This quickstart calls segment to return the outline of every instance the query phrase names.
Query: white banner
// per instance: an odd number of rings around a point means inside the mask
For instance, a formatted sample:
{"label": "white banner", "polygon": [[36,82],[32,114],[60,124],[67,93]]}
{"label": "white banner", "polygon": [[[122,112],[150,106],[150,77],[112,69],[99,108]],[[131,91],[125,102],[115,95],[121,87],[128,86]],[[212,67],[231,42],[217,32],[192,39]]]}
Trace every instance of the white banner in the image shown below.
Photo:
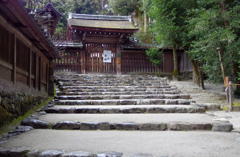
{"label": "white banner", "polygon": [[103,62],[106,63],[111,63],[112,61],[112,52],[109,50],[104,50],[102,55],[103,59]]}

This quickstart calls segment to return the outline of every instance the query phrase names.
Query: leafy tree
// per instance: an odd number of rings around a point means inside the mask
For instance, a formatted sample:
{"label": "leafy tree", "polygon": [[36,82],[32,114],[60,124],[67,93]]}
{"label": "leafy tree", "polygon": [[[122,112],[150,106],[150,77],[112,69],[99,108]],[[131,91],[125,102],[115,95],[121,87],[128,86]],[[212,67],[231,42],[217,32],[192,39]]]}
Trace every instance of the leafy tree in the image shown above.
{"label": "leafy tree", "polygon": [[157,48],[151,48],[147,50],[146,54],[148,55],[151,62],[157,65],[160,65],[162,61],[163,55],[162,57],[163,54],[164,53]]}
{"label": "leafy tree", "polygon": [[130,15],[137,10],[139,10],[140,6],[140,1],[142,0],[110,0],[110,6],[113,12],[114,13],[120,15]]}
{"label": "leafy tree", "polygon": [[239,52],[237,51],[237,47],[240,46],[239,33],[240,27],[239,22],[240,5],[238,1],[230,0],[202,0],[198,2],[198,8],[193,10],[191,13],[193,15],[189,23],[189,37],[192,41],[190,45],[189,53],[193,59],[197,61],[201,66],[204,72],[206,73],[210,80],[217,81],[223,80],[225,76],[231,76],[236,78],[236,73],[234,70],[239,59]]}
{"label": "leafy tree", "polygon": [[170,47],[173,49],[174,71],[173,73],[175,76],[179,74],[178,68],[177,53],[177,49],[182,48],[185,44],[184,42],[187,37],[187,28],[186,30],[188,10],[193,8],[196,4],[195,0],[183,0],[185,1],[179,0],[152,0],[150,4],[149,14],[152,21],[151,27],[152,31],[154,34],[156,42],[160,44],[163,48],[166,47]]}

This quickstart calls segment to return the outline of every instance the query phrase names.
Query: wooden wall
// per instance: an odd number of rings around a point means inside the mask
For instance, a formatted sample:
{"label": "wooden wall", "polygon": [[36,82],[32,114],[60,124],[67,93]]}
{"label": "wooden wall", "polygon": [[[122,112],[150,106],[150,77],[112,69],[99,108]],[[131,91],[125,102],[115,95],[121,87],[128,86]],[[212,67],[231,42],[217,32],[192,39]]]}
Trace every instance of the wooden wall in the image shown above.
{"label": "wooden wall", "polygon": [[60,58],[54,60],[54,65],[55,63],[54,70],[57,71],[68,71],[82,73],[81,69],[83,62],[82,58],[85,58],[82,55],[81,51],[77,50],[70,50],[66,49],[64,52],[60,52],[59,54]]}
{"label": "wooden wall", "polygon": [[123,50],[121,54],[121,61],[122,61],[121,65],[121,69],[123,73],[136,72],[162,72],[163,70],[163,66],[161,65],[157,66],[150,62],[150,61],[145,53],[145,51],[127,50]]}
{"label": "wooden wall", "polygon": [[[103,63],[102,56],[103,48],[95,49],[94,50],[90,49],[86,52],[82,49],[79,48],[74,50],[67,49],[63,52],[59,53],[60,57],[54,61],[55,63],[55,71],[72,71],[80,73],[116,73],[116,54],[114,53],[113,59],[111,64],[107,63]],[[143,49],[137,50],[121,50],[121,73],[148,73],[161,72],[171,74],[173,71],[173,56],[171,51],[169,50],[164,51],[162,63],[160,65],[156,65],[151,62]],[[190,61],[187,55],[183,51],[179,51],[178,55],[178,59],[179,69],[180,73],[188,72],[192,72],[192,66]],[[114,48],[112,52],[117,52]]]}
{"label": "wooden wall", "polygon": [[50,62],[48,58],[39,50],[20,32],[9,24],[0,16],[0,79],[8,80],[14,84],[20,83],[30,88],[34,89],[38,91],[48,92],[49,72],[49,68]]}

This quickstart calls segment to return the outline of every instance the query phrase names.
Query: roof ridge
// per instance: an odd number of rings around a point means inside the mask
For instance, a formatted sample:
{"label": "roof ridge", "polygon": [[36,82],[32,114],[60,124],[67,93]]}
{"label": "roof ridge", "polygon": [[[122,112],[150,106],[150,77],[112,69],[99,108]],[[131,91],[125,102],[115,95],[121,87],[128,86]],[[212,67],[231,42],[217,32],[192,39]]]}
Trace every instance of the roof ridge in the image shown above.
{"label": "roof ridge", "polygon": [[110,15],[102,15],[86,14],[81,14],[73,13],[69,13],[69,19],[78,19],[93,20],[99,20],[114,21],[131,21],[131,16],[126,16]]}

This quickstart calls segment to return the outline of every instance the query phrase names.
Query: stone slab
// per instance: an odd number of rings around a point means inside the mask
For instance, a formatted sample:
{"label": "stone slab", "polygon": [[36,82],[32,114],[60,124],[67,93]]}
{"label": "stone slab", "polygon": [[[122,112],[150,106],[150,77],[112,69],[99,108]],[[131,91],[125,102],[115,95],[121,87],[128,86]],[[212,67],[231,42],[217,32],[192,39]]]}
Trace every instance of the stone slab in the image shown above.
{"label": "stone slab", "polygon": [[180,94],[180,91],[130,91],[114,92],[95,92],[97,91],[93,92],[68,92],[60,91],[56,93],[58,94],[56,95],[126,95],[126,94],[130,95],[145,94]]}
{"label": "stone slab", "polygon": [[65,95],[57,96],[56,99],[63,100],[94,100],[111,99],[151,99],[160,99],[158,98],[165,99],[189,99],[191,98],[190,95],[180,94],[145,94],[141,95],[69,95]]}
{"label": "stone slab", "polygon": [[100,105],[76,106],[56,105],[53,107],[47,108],[45,111],[48,113],[82,113],[80,114],[87,113],[136,113],[201,113],[205,112],[205,109],[201,107],[197,107],[192,105],[140,105],[142,106],[136,105],[114,105],[102,106]]}
{"label": "stone slab", "polygon": [[187,99],[109,99],[107,100],[56,100],[55,103],[57,105],[147,105],[147,104],[151,105],[155,104],[153,105],[160,104],[158,105],[169,104],[173,104],[186,105],[190,105],[192,101]]}
{"label": "stone slab", "polygon": [[48,114],[40,116],[39,118],[41,121],[45,121],[51,123],[55,123],[63,121],[84,122],[100,122],[119,123],[168,123],[175,122],[196,123],[212,123],[214,118],[214,117],[204,114],[192,113],[194,114],[186,113],[165,113],[161,114]]}

